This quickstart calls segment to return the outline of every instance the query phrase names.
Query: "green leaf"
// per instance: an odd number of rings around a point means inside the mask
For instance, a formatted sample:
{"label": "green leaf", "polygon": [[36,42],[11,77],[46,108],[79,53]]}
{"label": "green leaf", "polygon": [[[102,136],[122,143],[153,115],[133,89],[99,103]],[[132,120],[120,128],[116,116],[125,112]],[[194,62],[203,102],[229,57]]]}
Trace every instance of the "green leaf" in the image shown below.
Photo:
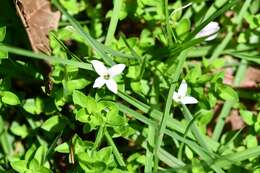
{"label": "green leaf", "polygon": [[32,159],[29,164],[29,166],[31,173],[52,173],[52,171],[45,167],[39,164],[39,163],[36,159]]}
{"label": "green leaf", "polygon": [[35,170],[39,170],[41,166],[40,166],[39,162],[35,159],[32,159],[29,164],[29,166],[30,170],[35,171]]}
{"label": "green leaf", "polygon": [[98,160],[100,160],[106,163],[109,163],[107,162],[111,161],[112,157],[112,147],[104,147],[106,148],[102,148],[102,149],[98,151],[97,156]]}
{"label": "green leaf", "polygon": [[173,6],[174,10],[172,14],[171,15],[171,19],[176,22],[177,21],[179,20],[182,14],[182,10],[179,9],[182,7],[182,1],[178,0],[178,2],[177,0]]}
{"label": "green leaf", "polygon": [[243,120],[246,124],[250,126],[254,124],[255,122],[254,116],[252,112],[250,111],[244,110],[240,110],[240,114]]}
{"label": "green leaf", "polygon": [[192,160],[193,156],[193,153],[189,147],[185,146],[185,153],[188,159]]}
{"label": "green leaf", "polygon": [[59,117],[61,116],[56,115],[54,116],[53,116],[44,122],[41,127],[43,129],[50,132],[51,131],[61,131],[61,129],[63,129],[66,124],[64,123],[66,123],[64,118]]}
{"label": "green leaf", "polygon": [[28,130],[25,124],[21,125],[20,125],[15,121],[14,121],[11,126],[10,129],[12,133],[23,138],[25,138],[28,134]]}
{"label": "green leaf", "polygon": [[206,126],[209,122],[210,123],[213,117],[214,113],[212,110],[201,109],[198,114],[197,116],[200,118],[198,118],[200,123],[201,124]]}
{"label": "green leaf", "polygon": [[255,13],[259,12],[260,6],[260,0],[253,0],[249,8],[249,9],[252,14],[257,14]]}
{"label": "green leaf", "polygon": [[103,122],[103,118],[101,114],[99,113],[94,113],[90,114],[86,112],[84,108],[80,109],[76,114],[76,120],[77,120],[83,123],[88,123],[91,127],[91,129],[93,129],[97,126],[100,126]]}
{"label": "green leaf", "polygon": [[0,27],[0,41],[1,43],[4,39],[6,34],[6,27],[4,26],[5,27]]}
{"label": "green leaf", "polygon": [[26,159],[27,161],[32,159],[37,148],[35,144],[34,144],[26,151],[25,155],[24,159],[25,157],[25,161]]}
{"label": "green leaf", "polygon": [[71,92],[77,89],[82,89],[84,88],[91,83],[90,81],[83,78],[80,79],[70,80],[66,82],[66,86],[68,91]]}
{"label": "green leaf", "polygon": [[215,69],[223,67],[225,64],[226,60],[224,59],[215,59],[211,62],[210,67],[211,68],[217,68]]}
{"label": "green leaf", "polygon": [[41,165],[45,163],[43,163],[47,150],[47,147],[45,145],[41,145],[36,151],[34,156],[34,160],[35,158]]}
{"label": "green leaf", "polygon": [[253,148],[258,146],[258,141],[256,137],[257,136],[250,135],[250,134],[246,136],[245,141],[247,148]]}
{"label": "green leaf", "polygon": [[72,95],[74,104],[76,104],[84,108],[88,108],[87,109],[89,113],[93,113],[97,111],[97,104],[94,98],[90,97],[91,96],[86,96],[86,95],[79,91],[75,90]]}
{"label": "green leaf", "polygon": [[13,93],[9,91],[5,91],[1,93],[2,98],[2,102],[7,104],[10,105],[16,105],[20,104],[20,101],[18,97]]}
{"label": "green leaf", "polygon": [[56,151],[60,153],[69,153],[70,152],[69,145],[68,143],[63,143],[59,145],[55,148],[55,152]]}
{"label": "green leaf", "polygon": [[[8,52],[4,50],[0,50],[0,59],[8,59]],[[1,45],[0,47],[1,49]]]}
{"label": "green leaf", "polygon": [[256,133],[259,133],[260,131],[260,113],[258,113],[255,124],[254,125],[254,129]]}
{"label": "green leaf", "polygon": [[115,114],[107,114],[107,123],[112,126],[121,126],[125,124],[125,120],[122,116]]}
{"label": "green leaf", "polygon": [[76,120],[77,120],[83,123],[87,123],[90,122],[91,119],[90,118],[91,115],[87,114],[84,108],[80,109],[78,112],[77,110],[76,116]]}
{"label": "green leaf", "polygon": [[219,87],[218,89],[220,93],[220,95],[219,96],[223,99],[227,101],[231,101],[238,102],[239,98],[238,100],[238,95],[235,90],[234,91],[231,87],[222,85],[221,86],[217,86]]}
{"label": "green leaf", "polygon": [[192,70],[188,73],[187,78],[187,80],[191,82],[192,83],[196,83],[198,78],[201,78],[202,74],[202,72],[200,64],[196,64],[198,65],[195,65],[195,67],[191,69]]}
{"label": "green leaf", "polygon": [[23,160],[19,160],[17,161],[11,162],[11,167],[16,171],[20,173],[22,173],[28,170],[27,165],[27,161]]}
{"label": "green leaf", "polygon": [[43,104],[42,100],[38,97],[34,98],[31,98],[26,100],[23,106],[24,110],[25,110],[30,113],[33,114],[39,115],[42,112],[43,108]]}
{"label": "green leaf", "polygon": [[128,67],[128,72],[126,76],[129,78],[136,79],[140,76],[140,74],[141,70],[140,65],[133,65]]}
{"label": "green leaf", "polygon": [[185,18],[181,20],[178,24],[176,28],[176,32],[179,37],[183,37],[184,35],[190,31],[191,24],[189,19]]}
{"label": "green leaf", "polygon": [[86,3],[87,1],[70,0],[69,0],[60,0],[60,3],[67,9],[69,13],[73,15],[76,14],[77,14],[82,11],[86,9],[87,5]]}

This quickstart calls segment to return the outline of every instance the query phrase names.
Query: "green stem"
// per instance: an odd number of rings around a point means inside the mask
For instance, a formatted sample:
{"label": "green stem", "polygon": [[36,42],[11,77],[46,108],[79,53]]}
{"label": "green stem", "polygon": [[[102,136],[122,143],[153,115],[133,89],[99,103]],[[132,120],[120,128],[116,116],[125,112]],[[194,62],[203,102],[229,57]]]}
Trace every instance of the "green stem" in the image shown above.
{"label": "green stem", "polygon": [[[212,138],[216,141],[218,141],[224,128],[225,122],[226,117],[229,115],[230,111],[232,108],[234,103],[230,101],[226,101],[224,104],[220,114],[216,125],[214,129]],[[244,61],[241,61],[235,77],[233,84],[235,86],[239,86],[239,85],[243,78],[246,70],[247,64],[246,60],[242,60]],[[246,1],[243,5],[238,16],[235,21],[238,26],[240,26],[242,21],[242,17],[248,7],[249,7],[251,0],[246,0]]]}
{"label": "green stem", "polygon": [[108,129],[103,130],[105,131],[104,134],[105,132],[105,136],[110,146],[111,146],[116,159],[118,162],[120,166],[125,167],[126,165],[123,158],[117,148],[112,138],[107,130]]}
{"label": "green stem", "polygon": [[113,10],[111,19],[109,25],[107,34],[105,42],[105,45],[110,45],[112,40],[113,40],[114,34],[116,30],[117,25],[119,17],[119,15],[121,7],[123,1],[121,0],[115,0],[114,3],[114,8]]}
{"label": "green stem", "polygon": [[[155,159],[154,168],[153,172],[155,173],[158,172],[158,166],[159,162],[158,155],[159,150],[162,143],[163,138],[165,129],[166,129],[167,123],[170,117],[170,108],[171,110],[173,92],[174,92],[176,86],[175,84],[171,84],[168,95],[165,108],[164,113],[160,121],[160,123],[158,133],[158,139],[156,140],[154,152]],[[181,74],[183,66],[188,55],[189,48],[188,50],[185,50],[179,55],[178,60],[179,60],[176,68],[176,72],[174,73],[173,78],[172,78],[174,82],[178,80]]]}
{"label": "green stem", "polygon": [[[208,146],[206,141],[205,138],[205,137],[198,128],[194,122],[190,125],[190,127],[192,132],[195,137],[200,145],[209,151],[210,151],[209,146]],[[186,105],[182,104],[183,110],[182,108],[183,114],[185,118],[188,122],[193,121],[193,117],[194,118],[191,114],[189,110]]]}
{"label": "green stem", "polygon": [[93,151],[97,149],[101,142],[104,135],[105,124],[102,124],[99,128],[96,138],[96,139],[93,146]]}

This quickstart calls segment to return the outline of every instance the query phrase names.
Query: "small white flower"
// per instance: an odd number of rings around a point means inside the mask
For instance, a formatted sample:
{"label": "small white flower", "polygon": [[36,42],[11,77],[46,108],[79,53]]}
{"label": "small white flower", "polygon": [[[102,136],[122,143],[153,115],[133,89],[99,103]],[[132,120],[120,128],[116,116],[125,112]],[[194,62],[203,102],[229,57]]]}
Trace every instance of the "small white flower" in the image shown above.
{"label": "small white flower", "polygon": [[182,80],[181,84],[178,90],[178,92],[174,92],[173,96],[173,100],[178,103],[187,104],[194,104],[198,103],[198,100],[196,98],[189,96],[185,95],[187,94],[187,84],[185,80]]}
{"label": "small white flower", "polygon": [[94,83],[93,88],[100,88],[105,84],[109,90],[113,92],[113,93],[117,93],[118,87],[117,89],[117,84],[113,78],[118,75],[122,73],[125,67],[125,65],[123,64],[117,64],[108,69],[103,63],[97,60],[96,60],[91,61],[91,62],[96,72],[100,77],[97,78]]}
{"label": "small white flower", "polygon": [[195,37],[195,38],[208,37],[204,40],[209,41],[215,39],[217,36],[217,32],[218,32],[220,28],[218,23],[216,22],[211,22],[207,25],[199,32],[197,34]]}

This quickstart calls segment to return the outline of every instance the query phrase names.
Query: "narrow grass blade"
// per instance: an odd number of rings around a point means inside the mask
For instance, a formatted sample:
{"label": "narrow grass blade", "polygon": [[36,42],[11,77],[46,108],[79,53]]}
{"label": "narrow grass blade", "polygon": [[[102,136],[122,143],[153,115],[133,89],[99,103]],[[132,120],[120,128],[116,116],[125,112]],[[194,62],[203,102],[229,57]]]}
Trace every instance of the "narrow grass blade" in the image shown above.
{"label": "narrow grass blade", "polygon": [[[163,113],[156,109],[153,109],[144,103],[122,92],[119,92],[117,95],[133,106],[145,113],[150,115],[153,118],[158,121],[160,121],[163,115]],[[174,118],[170,118],[167,122],[167,127],[172,130],[177,131],[183,134],[185,133],[186,127],[181,123],[175,119]],[[153,121],[146,117],[142,116],[143,115],[139,113],[140,118],[137,118],[138,116],[136,118],[145,123],[148,125],[155,125]],[[217,142],[208,138],[207,140],[212,150],[214,150],[216,147],[217,149],[218,143]],[[129,109],[128,111],[132,110],[130,111],[137,112],[127,107],[123,105],[122,107]],[[194,137],[189,133],[186,135],[189,137]],[[124,111],[124,109],[121,109],[121,111]],[[119,104],[118,102],[117,104]],[[134,113],[133,115],[135,115]]]}
{"label": "narrow grass blade", "polygon": [[[145,117],[141,114],[135,111],[134,111],[120,103],[117,103],[118,107],[119,105],[119,110],[131,116],[148,125],[149,125],[148,141],[147,142],[145,146],[147,152],[146,155],[150,157],[146,159],[146,165],[145,169],[150,170],[151,170],[151,166],[154,164],[151,164],[153,160],[153,154],[150,150],[154,147],[154,133],[156,126],[155,122]],[[164,150],[160,149],[158,154],[158,158],[162,161],[168,165],[182,165],[185,164],[176,158],[166,153]]]}
{"label": "narrow grass blade", "polygon": [[[206,154],[207,152],[207,150],[206,150],[194,142],[187,139],[178,135],[174,132],[166,129],[165,132],[168,135],[174,137],[174,139],[176,139],[190,146],[193,150],[195,149],[197,154],[198,153],[201,157],[201,155],[204,155],[204,159],[209,162],[213,160],[212,159],[209,155],[211,154]],[[117,103],[119,107],[120,111],[121,111],[132,116],[142,122],[148,125],[155,127],[156,123],[151,120],[145,117],[141,114],[133,110],[132,110],[126,106],[122,105],[121,103]],[[173,119],[170,119],[169,121],[172,125],[168,127],[172,127],[171,128],[175,125],[179,123],[179,122]],[[215,143],[212,143],[212,142],[209,138],[208,142],[212,147],[213,148],[218,148]],[[181,128],[174,128],[172,129],[178,130]],[[160,153],[159,155],[159,159],[160,159],[163,161],[161,158]],[[157,113],[160,111],[156,111]],[[161,151],[162,149],[158,150]],[[163,114],[161,113],[160,113],[161,115]],[[180,127],[182,128],[181,125]],[[179,158],[178,160],[180,161]],[[169,124],[168,122],[167,124]]]}
{"label": "narrow grass blade", "polygon": [[145,164],[144,172],[152,172],[153,164],[154,166],[153,161],[153,155],[152,148],[154,147],[154,143],[155,127],[151,126],[149,126],[148,129],[148,137],[146,141],[145,148],[146,149]]}
{"label": "narrow grass blade", "polygon": [[[196,123],[195,125],[194,123],[190,125],[191,130],[193,134],[197,140],[199,144],[210,152],[210,149],[206,141],[204,136],[201,132],[196,125]],[[187,121],[189,122],[193,120],[193,117],[188,109],[186,105],[182,105],[183,109],[182,108],[183,114],[184,116]]]}
{"label": "narrow grass blade", "polygon": [[119,15],[122,4],[123,1],[121,0],[115,0],[114,3],[114,8],[112,12],[112,16],[110,21],[107,34],[105,42],[105,45],[110,45],[111,41],[113,40],[114,34],[116,30],[117,25],[119,17]]}
{"label": "narrow grass blade", "polygon": [[223,167],[229,166],[234,164],[239,165],[241,165],[240,161],[244,161],[251,158],[259,157],[260,155],[260,146],[257,146],[257,147],[244,150],[244,151],[228,154],[224,155],[218,159],[214,165],[220,166]]}
{"label": "narrow grass blade", "polygon": [[44,60],[52,64],[56,63],[65,65],[69,65],[80,68],[93,71],[93,69],[91,65],[87,63],[79,62],[73,60],[69,60],[56,57],[52,56],[48,56],[44,54],[40,53],[34,53],[34,52],[22,49],[9,46],[4,45],[0,45],[0,50],[5,50],[11,53],[19,55],[36,59],[39,59]]}
{"label": "narrow grass blade", "polygon": [[140,110],[147,113],[148,111],[149,113],[150,108],[149,106],[134,98],[120,91],[117,93],[117,95],[126,101]]}
{"label": "narrow grass blade", "polygon": [[214,2],[212,4],[207,11],[205,15],[204,19],[206,19],[210,16],[212,15],[220,8],[226,3],[228,3],[226,2],[230,0],[216,0],[211,2]]}
{"label": "narrow grass blade", "polygon": [[118,162],[120,166],[125,167],[126,165],[123,158],[117,148],[112,138],[107,130],[105,129],[104,133],[107,140],[110,146],[111,146],[116,159]]}
{"label": "narrow grass blade", "polygon": [[[169,121],[170,110],[172,103],[172,98],[174,90],[175,90],[176,84],[172,84],[170,87],[166,102],[165,110],[164,111],[162,119],[161,117],[158,133],[159,136],[157,137],[154,154],[155,156],[155,163],[154,172],[157,172],[158,170],[158,155],[157,155],[163,139],[164,133],[164,129],[165,131],[167,124],[168,119]],[[184,64],[188,54],[188,50],[190,49],[188,49],[184,51],[177,57],[179,61],[177,65],[176,70],[173,76],[172,77],[173,81],[178,81],[179,78],[182,71],[182,68]]]}
{"label": "narrow grass blade", "polygon": [[212,54],[211,58],[210,56],[210,61],[212,61],[219,57],[226,47],[228,43],[229,43],[233,36],[233,32],[232,27],[228,27],[228,29],[227,33],[225,37],[219,45],[217,46]]}
{"label": "narrow grass blade", "polygon": [[118,106],[120,111],[121,111],[132,116],[138,120],[150,126],[154,127],[156,126],[155,122],[139,113],[120,103],[117,103]]}
{"label": "narrow grass blade", "polygon": [[184,42],[188,42],[200,31],[211,21],[212,21],[225,12],[235,5],[236,5],[239,0],[233,0],[226,3],[225,3],[223,7],[211,15],[206,19],[199,25],[196,27],[194,31],[190,33],[184,41]]}
{"label": "narrow grass blade", "polygon": [[[220,114],[215,128],[214,129],[212,138],[217,141],[218,141],[220,137],[223,130],[225,124],[225,120],[228,115],[229,115],[230,111],[232,108],[234,103],[230,102],[231,101],[226,101],[224,104]],[[241,82],[246,70],[245,64],[245,60],[244,62],[241,62],[238,70],[236,74],[234,82],[234,86],[238,86],[240,83]],[[241,10],[237,18],[236,17],[236,22],[239,27],[242,21],[242,17],[241,17],[246,11],[250,4],[251,0],[246,0],[246,1],[243,5]]]}
{"label": "narrow grass blade", "polygon": [[176,133],[168,130],[165,130],[165,133],[169,136],[182,142],[189,146],[192,150],[200,156],[207,164],[210,167],[218,173],[224,173],[224,172],[221,168],[221,166],[217,165],[211,165],[214,163],[214,159],[212,158],[212,154],[207,152],[206,150],[194,142],[189,140],[185,138],[184,138]]}
{"label": "narrow grass blade", "polygon": [[227,101],[226,101],[223,106],[219,115],[218,120],[213,132],[212,139],[215,139],[213,140],[218,141],[221,135],[223,128],[225,124],[225,118],[228,116],[231,109],[233,105],[233,102]]}
{"label": "narrow grass blade", "polygon": [[233,51],[226,51],[222,53],[227,54],[237,58],[241,58],[239,59],[250,61],[255,63],[260,64],[260,56],[256,55],[250,55],[249,52],[241,53],[240,53]]}
{"label": "narrow grass blade", "polygon": [[63,130],[61,130],[61,131],[51,144],[48,149],[43,160],[43,164],[44,163],[46,162],[48,158],[51,153],[52,152],[53,152],[55,147],[57,144],[57,142],[61,137],[63,133]]}
{"label": "narrow grass blade", "polygon": [[97,133],[95,141],[93,146],[92,151],[96,150],[99,146],[101,142],[104,135],[105,125],[103,124],[99,127],[98,132],[99,133]]}
{"label": "narrow grass blade", "polygon": [[168,9],[168,0],[164,0],[164,4],[165,16],[166,30],[167,36],[168,46],[172,47],[173,43],[172,34],[172,30],[170,26],[169,12]]}
{"label": "narrow grass blade", "polygon": [[92,47],[105,62],[110,66],[114,64],[113,60],[106,54],[100,45],[100,43],[95,40],[89,33],[85,32],[81,26],[66,10],[57,0],[52,0],[53,4],[65,15],[71,24],[74,28],[83,38],[86,42],[88,44]]}
{"label": "narrow grass blade", "polygon": [[142,59],[134,50],[128,43],[124,34],[122,33],[120,34],[125,44],[130,51],[132,55],[135,59],[139,60],[139,62],[140,64]]}
{"label": "narrow grass blade", "polygon": [[154,167],[154,171],[152,172],[157,172],[158,170],[158,155],[159,149],[161,145],[163,139],[164,133],[164,131],[166,127],[167,122],[169,118],[171,105],[172,105],[172,96],[175,89],[175,85],[173,84],[172,84],[169,91],[167,99],[164,113],[159,126],[158,132],[158,136],[155,143],[154,154],[155,160]]}
{"label": "narrow grass blade", "polygon": [[[171,154],[164,150],[160,148],[159,151],[159,157],[161,161],[172,167],[182,167],[186,165],[185,163],[175,157],[174,158]],[[175,164],[172,164],[173,163]]]}

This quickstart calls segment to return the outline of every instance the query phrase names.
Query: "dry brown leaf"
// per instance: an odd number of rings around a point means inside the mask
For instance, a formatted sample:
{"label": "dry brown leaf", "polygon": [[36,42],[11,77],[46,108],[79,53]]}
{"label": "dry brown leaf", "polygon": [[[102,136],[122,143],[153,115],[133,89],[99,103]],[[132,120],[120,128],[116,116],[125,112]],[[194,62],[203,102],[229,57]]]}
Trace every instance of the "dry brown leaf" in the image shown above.
{"label": "dry brown leaf", "polygon": [[39,52],[50,53],[50,49],[48,35],[50,30],[52,30],[57,29],[60,17],[60,12],[56,11],[54,12],[51,7],[50,1],[48,0],[16,0],[16,5],[17,11],[26,29],[32,48],[35,52]]}
{"label": "dry brown leaf", "polygon": [[[258,83],[260,82],[260,69],[258,68],[252,67],[248,67],[245,73],[243,80],[242,80],[240,85],[236,87],[243,88],[256,88]],[[231,68],[227,68],[225,72],[225,77],[223,82],[226,84],[231,85],[232,85],[234,78],[233,73]],[[231,69],[231,73],[230,71]]]}
{"label": "dry brown leaf", "polygon": [[231,130],[239,130],[245,127],[245,124],[240,115],[238,110],[234,109],[232,111],[231,109],[230,115],[227,117],[226,122],[226,123],[230,123],[231,127]]}
{"label": "dry brown leaf", "polygon": [[246,71],[246,72],[245,76],[242,82],[241,83],[241,87],[249,87],[249,88],[253,87],[257,87],[257,83],[259,83],[260,81],[260,69],[258,68],[252,67],[248,67]]}

